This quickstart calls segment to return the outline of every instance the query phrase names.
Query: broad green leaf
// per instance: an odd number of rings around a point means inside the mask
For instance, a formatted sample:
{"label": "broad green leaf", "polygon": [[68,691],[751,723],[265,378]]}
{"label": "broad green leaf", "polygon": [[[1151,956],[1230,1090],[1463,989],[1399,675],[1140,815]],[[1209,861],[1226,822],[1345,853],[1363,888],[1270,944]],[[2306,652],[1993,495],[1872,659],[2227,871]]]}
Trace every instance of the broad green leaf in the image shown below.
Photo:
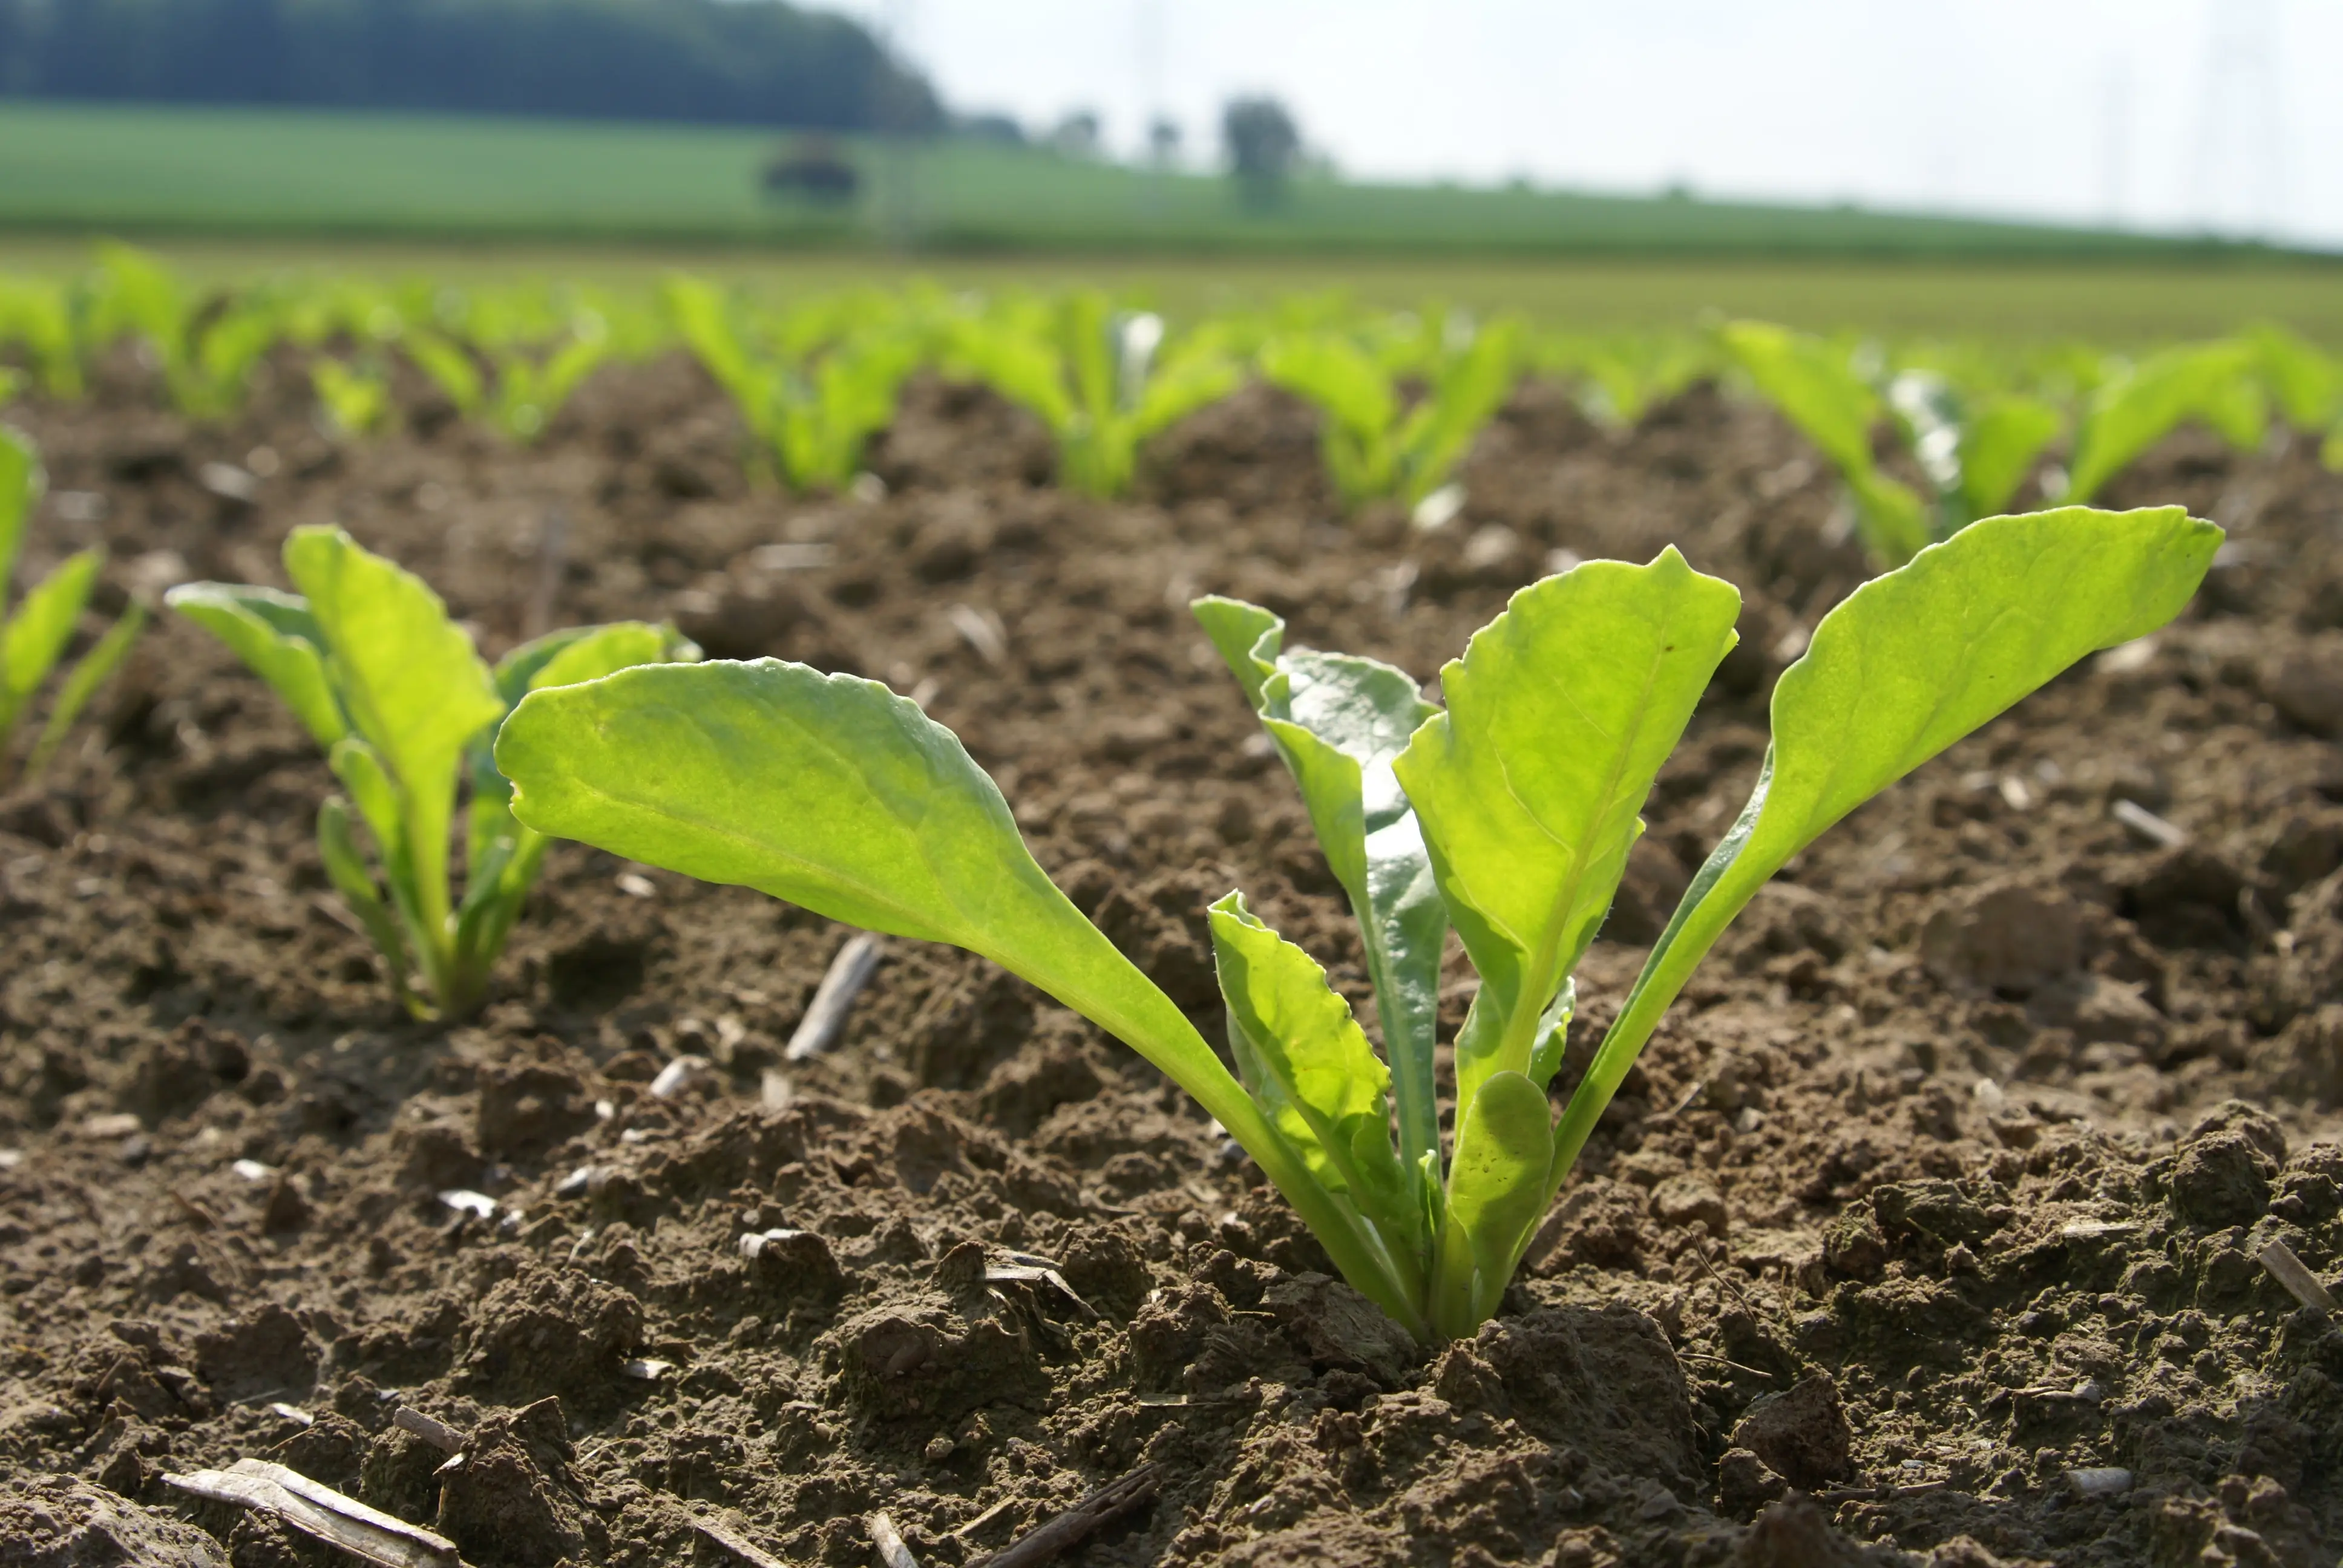
{"label": "broad green leaf", "polygon": [[31,516],[45,488],[45,477],[36,453],[28,439],[11,427],[0,425],[0,615],[5,614],[7,591]]}
{"label": "broad green leaf", "polygon": [[[591,680],[641,663],[698,661],[702,651],[669,625],[623,622],[554,631],[515,648],[496,665],[492,677],[498,697],[508,709],[532,689]],[[525,896],[544,849],[537,835],[518,827],[509,813],[510,786],[494,766],[491,732],[483,730],[472,744],[467,888],[458,913],[472,919],[471,927],[458,926],[458,948],[483,928],[475,910],[510,882],[514,897]]]}
{"label": "broad green leaf", "polygon": [[1439,487],[1467,453],[1473,440],[1512,395],[1519,367],[1520,331],[1514,323],[1499,321],[1476,334],[1471,347],[1441,374],[1421,410],[1426,417],[1407,436],[1409,477],[1400,499],[1411,506]]}
{"label": "broad green leaf", "polygon": [[39,774],[55,755],[75,719],[96,694],[124,660],[145,626],[146,612],[144,607],[134,602],[75,665],[61,686],[26,765],[28,773]]}
{"label": "broad green leaf", "polygon": [[700,650],[669,626],[637,621],[560,629],[514,648],[497,663],[492,676],[497,695],[508,706],[539,687],[573,684],[593,679],[635,665],[670,660],[697,661]]}
{"label": "broad green leaf", "polygon": [[1324,333],[1273,339],[1263,346],[1260,361],[1262,374],[1276,386],[1319,406],[1337,424],[1351,432],[1379,434],[1391,427],[1397,417],[1397,402],[1388,375],[1366,354],[1346,339]]}
{"label": "broad green leaf", "polygon": [[1871,430],[1881,411],[1876,395],[1854,371],[1843,352],[1828,343],[1766,323],[1735,320],[1720,328],[1720,338],[1728,354],[1772,403],[1845,476],[1872,468]]}
{"label": "broad green leaf", "polygon": [[702,279],[675,275],[665,281],[664,300],[685,344],[723,389],[746,409],[762,399],[762,381],[730,320],[727,299],[717,286]]}
{"label": "broad green leaf", "polygon": [[1137,407],[1130,416],[1131,437],[1135,441],[1144,441],[1239,389],[1243,380],[1243,368],[1236,362],[1215,353],[1175,357],[1147,382]]}
{"label": "broad green leaf", "polygon": [[2300,430],[2321,431],[2343,413],[2343,361],[2331,357],[2294,332],[2274,324],[2262,324],[2248,333],[2267,378],[2288,421]]}
{"label": "broad green leaf", "polygon": [[1973,408],[1960,437],[1961,490],[1970,519],[2003,513],[2047,444],[2056,437],[2065,421],[2056,407],[2036,398],[2011,396],[1986,399]]}
{"label": "broad green leaf", "polygon": [[1866,800],[2093,652],[2139,638],[2168,622],[2197,591],[2223,532],[2176,508],[2115,513],[2072,508],[1984,520],[1855,591],[1822,619],[1804,656],[1779,678],[1772,699],[1773,738],[1759,783],[1742,816],[1689,888],[1573,1099],[1557,1132],[1557,1171],[1565,1170],[1660,1016],[1729,921],[1791,857]]}
{"label": "broad green leaf", "polygon": [[[1249,705],[1259,710],[1265,683],[1275,671],[1273,659],[1282,635],[1283,620],[1262,608],[1219,596],[1210,596],[1192,601],[1191,611],[1242,687]],[[1255,648],[1270,638],[1268,658],[1256,658]]]}
{"label": "broad green leaf", "polygon": [[486,400],[486,390],[478,368],[463,347],[432,332],[420,331],[408,334],[400,344],[407,357],[436,386],[459,415],[468,417],[477,415]]}
{"label": "broad green leaf", "polygon": [[198,581],[173,588],[166,594],[166,603],[219,637],[252,670],[268,682],[322,747],[329,749],[347,732],[347,724],[326,669],[324,636],[304,598],[265,588]]}
{"label": "broad green leaf", "polygon": [[1425,722],[1396,763],[1397,775],[1418,816],[1444,902],[1483,982],[1477,1006],[1491,1010],[1477,1040],[1461,1041],[1456,1063],[1459,1100],[1466,1103],[1489,1073],[1529,1070],[1541,1018],[1577,964],[1608,910],[1641,825],[1637,813],[1717,665],[1733,645],[1740,597],[1730,585],[1694,572],[1671,546],[1646,567],[1597,560],[1524,588],[1442,674],[1448,711]]}
{"label": "broad green leaf", "polygon": [[516,783],[515,814],[529,826],[713,881],[750,886],[853,926],[970,948],[1031,979],[1072,1006],[1078,995],[1145,1041],[1193,1032],[1034,865],[998,790],[950,734],[879,683],[766,660],[633,668],[595,683],[532,691],[506,721],[495,748],[499,769]]}
{"label": "broad green leaf", "polygon": [[487,669],[464,630],[451,622],[438,596],[417,576],[360,548],[340,528],[311,526],[294,530],[284,548],[287,569],[305,596],[327,642],[328,672],[354,729],[367,741],[398,787],[421,925],[435,932],[446,917],[447,836],[460,759],[472,738],[504,712]]}
{"label": "broad green leaf", "polygon": [[1272,1079],[1295,1124],[1287,1134],[1327,1187],[1345,1191],[1397,1241],[1413,1229],[1406,1182],[1392,1142],[1389,1071],[1374,1053],[1345,1000],[1332,990],[1321,966],[1251,914],[1241,894],[1232,893],[1212,906],[1209,916],[1220,984],[1233,1030],[1242,1032],[1250,1057]]}
{"label": "broad green leaf", "polygon": [[2098,387],[2093,394],[2078,431],[2065,500],[2073,505],[2087,502],[2113,477],[2187,418],[2202,417],[2234,426],[2235,385],[2252,382],[2255,365],[2251,346],[2234,339],[2166,350]]}
{"label": "broad green leaf", "polygon": [[27,593],[0,635],[0,734],[4,734],[25,703],[61,658],[94,588],[106,557],[103,548],[92,548],[73,555]]}
{"label": "broad green leaf", "polygon": [[1191,608],[1243,688],[1300,788],[1318,839],[1359,922],[1385,1044],[1398,1084],[1402,1159],[1411,1164],[1439,1147],[1433,1062],[1440,964],[1447,921],[1419,828],[1392,768],[1415,729],[1434,713],[1407,673],[1369,659],[1307,652],[1282,653],[1283,622],[1264,609],[1231,599],[1208,597]]}
{"label": "broad green leaf", "polygon": [[1090,289],[1071,294],[1061,307],[1060,340],[1073,388],[1075,405],[1095,421],[1113,416],[1118,405],[1118,387],[1110,303],[1103,295]]}
{"label": "broad green leaf", "polygon": [[[1473,1260],[1466,1317],[1457,1321],[1452,1301],[1435,1304],[1443,1320],[1435,1325],[1450,1336],[1465,1334],[1493,1312],[1532,1230],[1550,1201],[1549,1171],[1554,1156],[1552,1117],[1545,1093],[1519,1072],[1500,1071],[1482,1083],[1461,1115],[1447,1193],[1445,1253],[1460,1235]],[[1464,1271],[1444,1264],[1443,1274],[1453,1284]]]}
{"label": "broad green leaf", "polygon": [[752,887],[849,925],[962,947],[994,960],[1111,1032],[1173,1078],[1242,1142],[1303,1216],[1349,1280],[1410,1328],[1422,1328],[1421,1312],[1394,1283],[1352,1210],[1320,1184],[1179,1010],[1083,917],[1035,864],[999,790],[950,733],[876,681],[769,660],[636,667],[601,680],[530,692],[505,722],[495,747],[498,769],[515,783],[514,814],[528,827],[715,882]]}
{"label": "broad green leaf", "polygon": [[1074,425],[1078,409],[1067,390],[1059,354],[1051,346],[1009,327],[991,322],[964,322],[953,338],[949,360],[963,374],[988,384],[1004,397],[1031,411],[1053,434],[1061,436]]}

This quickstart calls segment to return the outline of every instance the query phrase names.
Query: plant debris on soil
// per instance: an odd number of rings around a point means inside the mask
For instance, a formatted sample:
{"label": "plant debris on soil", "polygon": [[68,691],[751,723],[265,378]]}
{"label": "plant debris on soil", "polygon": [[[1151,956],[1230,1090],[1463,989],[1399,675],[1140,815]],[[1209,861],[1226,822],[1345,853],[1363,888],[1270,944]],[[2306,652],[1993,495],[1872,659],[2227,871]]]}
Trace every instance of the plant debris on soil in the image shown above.
{"label": "plant debris on soil", "polygon": [[[2184,503],[2232,532],[2197,606],[2165,634],[2100,656],[1865,808],[1759,896],[1659,1033],[1591,1144],[1497,1318],[1467,1342],[1419,1346],[1347,1287],[1256,1170],[1159,1073],[1067,1011],[970,955],[891,940],[827,1052],[786,1051],[847,930],[765,898],[558,846],[479,1015],[444,1030],[409,1021],[330,898],[312,836],[329,772],[277,699],[201,630],[165,617],[45,779],[0,801],[0,1563],[346,1563],[275,1510],[206,1500],[164,1480],[257,1461],[447,1539],[471,1564],[874,1563],[879,1514],[918,1564],[974,1565],[1085,1504],[1058,1561],[1088,1564],[2319,1564],[2343,1552],[2343,1325],[2262,1261],[2276,1241],[2332,1291],[2343,1222],[2343,484],[2298,445],[2244,456],[2186,432],[2125,475],[2109,504]],[[669,616],[717,658],[789,657],[913,691],[999,779],[1045,867],[1208,1034],[1222,1033],[1202,909],[1233,886],[1366,1001],[1357,940],[1292,789],[1184,605],[1217,590],[1288,617],[1295,642],[1382,657],[1424,680],[1522,585],[1577,558],[1647,558],[1668,542],[1745,592],[1742,634],[1660,785],[1570,1032],[1582,1062],[1683,888],[1755,777],[1771,682],[1865,568],[1825,470],[1773,415],[1698,387],[1622,433],[1588,425],[1556,389],[1525,386],[1468,462],[1464,516],[1433,534],[1378,509],[1343,522],[1323,487],[1307,411],[1255,388],[1156,442],[1136,501],[1098,504],[1051,488],[1042,432],[989,395],[920,382],[854,498],[789,498],[744,481],[736,417],[694,367],[678,357],[599,373],[534,449],[508,448],[404,387],[407,433],[346,447],[317,434],[291,376],[227,429],[184,426],[126,358],[87,404],[20,407],[53,476],[30,566],[102,539],[116,561],[96,611],[190,577],[272,583],[291,527],[335,520],[434,583],[493,653],[551,625]],[[1470,1000],[1460,957],[1443,1038]]]}

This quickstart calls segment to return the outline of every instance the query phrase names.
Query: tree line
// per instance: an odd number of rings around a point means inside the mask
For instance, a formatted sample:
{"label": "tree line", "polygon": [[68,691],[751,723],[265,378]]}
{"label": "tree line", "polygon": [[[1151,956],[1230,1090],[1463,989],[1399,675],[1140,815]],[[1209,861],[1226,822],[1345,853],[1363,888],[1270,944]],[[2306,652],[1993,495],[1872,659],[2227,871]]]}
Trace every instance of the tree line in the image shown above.
{"label": "tree line", "polygon": [[0,0],[0,95],[185,104],[297,105],[922,132],[941,128],[946,116],[930,85],[890,56],[870,32],[849,18],[804,11],[781,0]]}

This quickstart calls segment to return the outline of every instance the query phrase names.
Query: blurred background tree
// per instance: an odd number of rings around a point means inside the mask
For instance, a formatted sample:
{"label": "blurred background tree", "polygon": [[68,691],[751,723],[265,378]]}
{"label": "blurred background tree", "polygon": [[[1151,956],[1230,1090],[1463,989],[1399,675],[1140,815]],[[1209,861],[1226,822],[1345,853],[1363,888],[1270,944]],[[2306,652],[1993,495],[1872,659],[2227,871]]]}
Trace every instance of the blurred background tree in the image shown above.
{"label": "blurred background tree", "polygon": [[784,0],[0,0],[0,94],[29,97],[159,103],[273,104],[799,126],[840,131],[879,129],[925,134],[943,128],[944,114],[931,85],[893,58],[867,28],[849,17],[802,10]]}
{"label": "blurred background tree", "polygon": [[1299,162],[1303,146],[1297,123],[1281,102],[1270,96],[1248,96],[1231,99],[1222,109],[1223,150],[1242,201],[1250,207],[1275,206],[1284,196],[1286,186]]}

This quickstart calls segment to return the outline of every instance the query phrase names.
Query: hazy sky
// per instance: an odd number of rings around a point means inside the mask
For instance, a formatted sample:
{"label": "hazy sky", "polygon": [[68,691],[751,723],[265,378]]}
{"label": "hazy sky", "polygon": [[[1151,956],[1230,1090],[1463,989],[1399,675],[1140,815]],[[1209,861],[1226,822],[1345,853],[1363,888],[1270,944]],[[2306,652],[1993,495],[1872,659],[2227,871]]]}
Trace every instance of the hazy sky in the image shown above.
{"label": "hazy sky", "polygon": [[1267,90],[1290,105],[1310,139],[1353,176],[1443,176],[1642,190],[1681,179],[1705,193],[1969,210],[2273,234],[2343,248],[2343,5],[2328,0],[839,0],[846,9],[894,28],[957,106],[1002,108],[1036,126],[1085,106],[1103,115],[1111,146],[1133,149],[1153,104],[1182,124],[1192,159],[1217,157],[1217,106],[1231,94]]}

